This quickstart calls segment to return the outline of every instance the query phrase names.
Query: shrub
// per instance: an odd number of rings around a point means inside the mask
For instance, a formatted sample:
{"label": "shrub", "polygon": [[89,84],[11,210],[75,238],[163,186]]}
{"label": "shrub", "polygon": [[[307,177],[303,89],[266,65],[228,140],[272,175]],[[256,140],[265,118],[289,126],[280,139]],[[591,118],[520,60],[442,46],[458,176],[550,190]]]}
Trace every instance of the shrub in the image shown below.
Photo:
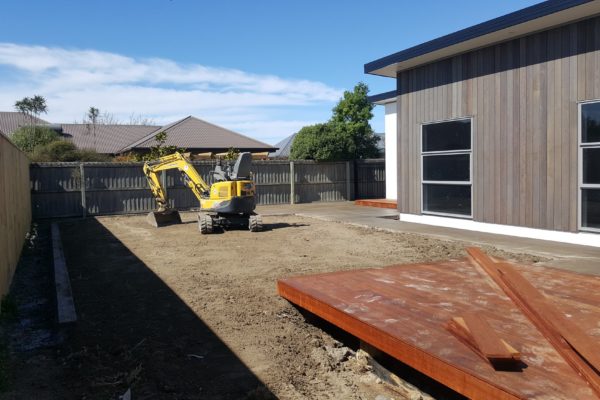
{"label": "shrub", "polygon": [[33,152],[36,147],[46,145],[60,139],[59,135],[53,130],[45,126],[27,126],[17,129],[11,136],[12,142],[20,149],[27,153]]}

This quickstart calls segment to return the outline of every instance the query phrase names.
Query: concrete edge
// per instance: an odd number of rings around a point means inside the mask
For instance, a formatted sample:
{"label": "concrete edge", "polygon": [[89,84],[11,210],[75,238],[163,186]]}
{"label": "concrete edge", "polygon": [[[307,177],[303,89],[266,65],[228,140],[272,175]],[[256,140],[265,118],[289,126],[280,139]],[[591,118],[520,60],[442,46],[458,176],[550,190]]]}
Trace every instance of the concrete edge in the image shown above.
{"label": "concrete edge", "polygon": [[[293,215],[301,217],[310,218],[326,222],[335,222],[350,226],[372,230],[378,232],[415,235],[432,238],[445,241],[459,241],[466,242],[467,240],[454,237],[444,234],[432,234],[417,232],[409,232],[398,229],[378,227],[366,224],[345,221],[333,218],[329,218],[321,216],[301,213],[294,213]],[[470,243],[474,245],[483,246],[489,246],[494,247],[500,250],[507,251],[514,253],[524,253],[552,259],[563,259],[566,257],[551,253],[529,249],[514,248],[501,244],[494,243],[484,240],[471,240]],[[590,257],[586,257],[573,255],[572,257],[578,258],[584,260]],[[541,264],[546,265],[547,263],[542,262]],[[531,239],[535,241],[540,239]]]}
{"label": "concrete edge", "polygon": [[54,270],[55,286],[56,292],[58,321],[61,324],[76,322],[77,318],[68,270],[66,265],[58,223],[54,222],[51,225],[52,246],[53,250]]}

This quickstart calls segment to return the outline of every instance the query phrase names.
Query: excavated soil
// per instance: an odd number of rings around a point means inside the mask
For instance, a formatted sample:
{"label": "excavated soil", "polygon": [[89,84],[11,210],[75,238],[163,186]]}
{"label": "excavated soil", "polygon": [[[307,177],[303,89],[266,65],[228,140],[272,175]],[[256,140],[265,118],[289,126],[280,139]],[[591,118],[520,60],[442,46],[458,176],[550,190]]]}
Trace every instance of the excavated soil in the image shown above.
{"label": "excavated soil", "polygon": [[[66,332],[64,341],[52,355],[56,368],[53,373],[54,396],[41,396],[44,388],[32,394],[39,398],[116,399],[130,388],[133,399],[270,399],[349,399],[402,398],[383,385],[355,358],[356,343],[338,336],[323,324],[305,319],[298,310],[276,294],[276,279],[286,276],[463,257],[466,243],[435,239],[413,234],[391,233],[295,216],[264,217],[265,231],[257,233],[236,230],[200,236],[193,213],[183,214],[184,224],[157,229],[147,225],[143,216],[108,217],[62,222],[61,229],[66,259],[70,272],[79,321]],[[530,262],[540,261],[534,256],[507,253],[485,248],[493,255]],[[13,386],[10,398],[18,398],[18,387]]]}

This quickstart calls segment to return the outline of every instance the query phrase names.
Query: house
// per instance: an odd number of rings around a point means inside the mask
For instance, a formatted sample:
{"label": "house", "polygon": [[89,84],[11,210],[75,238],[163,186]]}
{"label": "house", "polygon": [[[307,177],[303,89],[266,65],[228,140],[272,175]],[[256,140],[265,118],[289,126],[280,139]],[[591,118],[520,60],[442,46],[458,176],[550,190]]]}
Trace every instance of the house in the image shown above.
{"label": "house", "polygon": [[295,137],[297,134],[296,132],[277,143],[274,147],[278,150],[268,156],[269,158],[280,159],[288,159],[290,155],[292,145]]}
{"label": "house", "polygon": [[365,73],[389,77],[396,80],[396,90],[372,97],[371,101],[385,106],[386,168],[388,197],[396,198],[401,220],[481,231],[600,246],[600,218],[600,0],[550,0],[500,17],[384,57],[364,65]]}
{"label": "house", "polygon": [[[46,121],[37,118],[34,123],[38,125],[46,125],[55,130],[67,140],[71,141],[79,148],[93,149],[100,153],[113,155],[134,152],[142,153],[147,152],[156,145],[155,136],[161,132],[167,133],[167,139],[165,145],[172,145],[194,153],[220,153],[227,152],[230,148],[255,153],[274,152],[277,148],[227,129],[189,115],[188,117],[164,126],[111,124],[50,124]],[[31,123],[28,117],[21,113],[15,112],[0,112],[0,131],[8,136],[21,126],[26,126]]]}
{"label": "house", "polygon": [[23,113],[19,112],[6,112],[0,111],[0,133],[4,134],[5,136],[9,136],[20,127],[28,126],[32,123],[40,125],[46,125],[50,123],[42,119],[38,118],[34,116],[30,117]]}
{"label": "house", "polygon": [[95,149],[98,153],[109,154],[119,154],[123,148],[139,140],[160,129],[160,126],[138,125],[103,124],[60,124],[60,129],[59,133],[65,138],[75,144],[77,148],[86,149]]}
{"label": "house", "polygon": [[158,128],[136,141],[120,149],[117,153],[122,153],[130,151],[147,151],[156,144],[154,137],[160,132],[167,132],[167,139],[165,145],[171,145],[183,148],[193,153],[203,153],[207,152],[218,153],[227,152],[230,148],[234,148],[238,150],[256,153],[267,152],[272,152],[277,149],[272,146],[192,116],[189,116],[180,120],[165,126]]}

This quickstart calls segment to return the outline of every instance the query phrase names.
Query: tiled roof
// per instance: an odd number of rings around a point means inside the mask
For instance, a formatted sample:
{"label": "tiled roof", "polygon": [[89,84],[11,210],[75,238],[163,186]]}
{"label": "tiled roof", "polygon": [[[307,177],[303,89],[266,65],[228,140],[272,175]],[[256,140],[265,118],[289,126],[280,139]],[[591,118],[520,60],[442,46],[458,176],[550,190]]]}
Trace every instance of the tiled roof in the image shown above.
{"label": "tiled roof", "polygon": [[[5,136],[9,136],[20,127],[30,125],[31,122],[28,116],[20,112],[8,112],[0,111],[0,130]],[[48,122],[39,118],[33,117],[33,122],[36,124],[48,124]]]}
{"label": "tiled roof", "polygon": [[137,141],[129,144],[122,148],[121,152],[133,149],[148,149],[156,144],[154,138],[156,134],[163,131],[167,133],[167,139],[165,145],[172,145],[187,149],[201,149],[205,151],[217,151],[221,150],[225,151],[232,147],[240,150],[253,151],[275,151],[274,147],[265,143],[261,142],[224,128],[194,117],[188,115],[188,117],[168,125],[159,128]]}
{"label": "tiled roof", "polygon": [[160,128],[156,126],[140,125],[110,125],[96,124],[95,127],[91,124],[61,124],[63,132],[62,133],[67,139],[72,141],[78,148],[95,149],[98,153],[115,154],[122,148]]}

